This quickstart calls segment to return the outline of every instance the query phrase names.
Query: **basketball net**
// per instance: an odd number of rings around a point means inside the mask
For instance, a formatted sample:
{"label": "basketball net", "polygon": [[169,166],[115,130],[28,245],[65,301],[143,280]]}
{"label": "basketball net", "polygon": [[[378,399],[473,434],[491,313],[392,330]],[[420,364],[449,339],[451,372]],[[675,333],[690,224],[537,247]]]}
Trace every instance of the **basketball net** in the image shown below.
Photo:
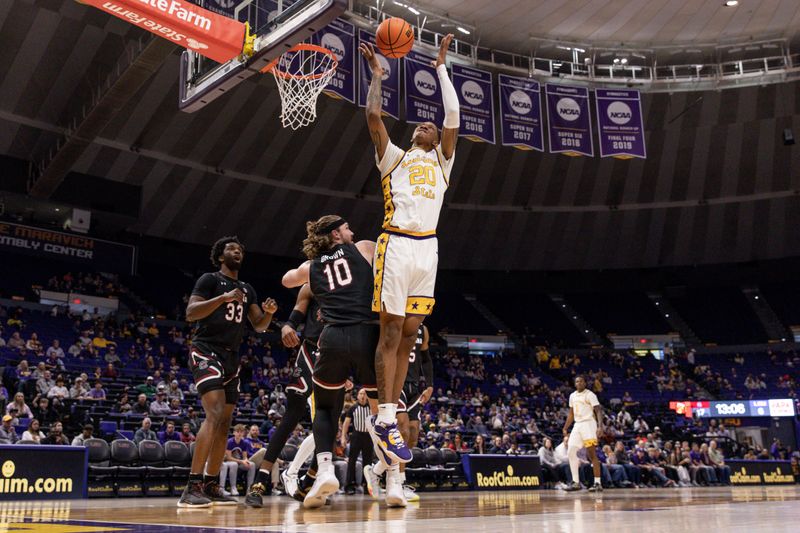
{"label": "basketball net", "polygon": [[271,72],[276,80],[282,104],[281,121],[283,128],[289,127],[294,130],[307,125],[315,120],[317,99],[322,90],[327,86],[336,70],[338,62],[333,52],[326,48],[306,43],[301,43],[291,48],[263,69],[262,72]]}

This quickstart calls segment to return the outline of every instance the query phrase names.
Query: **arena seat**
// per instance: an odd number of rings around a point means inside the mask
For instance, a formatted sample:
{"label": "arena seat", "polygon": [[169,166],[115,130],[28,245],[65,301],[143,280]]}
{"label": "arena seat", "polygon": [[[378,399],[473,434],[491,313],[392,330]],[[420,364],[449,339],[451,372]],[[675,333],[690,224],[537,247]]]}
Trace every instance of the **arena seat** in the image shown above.
{"label": "arena seat", "polygon": [[290,444],[286,444],[281,452],[280,457],[283,460],[288,462],[293,461],[296,455],[297,451],[297,446]]}
{"label": "arena seat", "polygon": [[139,455],[137,445],[132,441],[119,439],[112,442],[111,447],[111,459],[113,464],[118,466],[117,479],[117,494],[120,496],[129,496],[138,497],[144,495],[142,480],[148,469],[144,466],[140,466],[136,464],[139,460]]}
{"label": "arena seat", "polygon": [[188,447],[185,443],[178,441],[167,441],[164,446],[164,461],[165,465],[171,466],[173,470],[172,475],[173,483],[182,482],[188,479],[190,473],[191,455]]}
{"label": "arena seat", "polygon": [[146,467],[146,473],[143,486],[146,495],[151,496],[166,496],[172,494],[171,482],[173,467],[169,466],[165,466],[165,452],[160,442],[151,440],[144,440],[139,443],[138,449],[139,453],[140,465]]}
{"label": "arena seat", "polygon": [[116,495],[116,486],[115,479],[118,472],[118,467],[110,465],[111,454],[109,445],[105,440],[97,438],[90,438],[85,441],[85,445],[88,450],[89,455],[88,476],[88,482],[89,486],[88,491],[89,497],[109,497]]}

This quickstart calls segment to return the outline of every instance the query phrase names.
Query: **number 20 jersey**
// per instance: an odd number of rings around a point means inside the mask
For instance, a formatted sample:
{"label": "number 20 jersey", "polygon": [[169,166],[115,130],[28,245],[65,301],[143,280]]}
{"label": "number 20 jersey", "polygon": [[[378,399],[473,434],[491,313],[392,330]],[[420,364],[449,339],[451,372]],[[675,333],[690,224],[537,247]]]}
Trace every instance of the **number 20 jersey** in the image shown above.
{"label": "number 20 jersey", "polygon": [[418,148],[411,148],[406,152],[389,141],[382,159],[376,161],[381,173],[385,215],[382,227],[387,231],[420,237],[435,235],[444,196],[449,184],[449,176],[455,158],[453,154],[448,161],[444,156],[439,146],[428,152]]}
{"label": "number 20 jersey", "polygon": [[349,325],[378,320],[377,316],[371,309],[373,286],[373,272],[370,264],[353,244],[339,244],[312,261],[310,265],[309,281],[311,290],[320,307],[323,323],[327,325]]}
{"label": "number 20 jersey", "polygon": [[196,283],[192,293],[208,300],[238,288],[244,293],[244,303],[232,302],[222,303],[207,317],[196,321],[193,336],[193,343],[204,345],[212,349],[232,351],[238,353],[247,322],[247,312],[251,304],[258,304],[257,295],[254,288],[248,283],[228,277],[219,272],[203,274]]}

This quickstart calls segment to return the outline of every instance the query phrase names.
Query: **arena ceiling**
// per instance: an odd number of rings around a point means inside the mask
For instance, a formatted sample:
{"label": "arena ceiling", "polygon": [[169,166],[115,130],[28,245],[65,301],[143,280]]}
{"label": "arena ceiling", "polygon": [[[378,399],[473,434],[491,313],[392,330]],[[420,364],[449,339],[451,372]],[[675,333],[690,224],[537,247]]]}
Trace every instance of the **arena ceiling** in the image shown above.
{"label": "arena ceiling", "polygon": [[[796,84],[702,93],[652,94],[643,99],[649,159],[628,161],[543,154],[459,140],[452,184],[440,226],[441,265],[455,269],[585,269],[716,263],[800,255],[800,148],[783,146],[780,136],[786,127],[800,134],[800,92]],[[273,255],[298,257],[304,222],[330,212],[347,216],[360,238],[375,238],[381,218],[382,200],[363,112],[349,103],[321,97],[316,124],[294,133],[279,128],[279,100],[270,77],[250,81],[193,115],[177,110],[177,48],[103,129],[74,164],[72,170],[142,187],[143,197],[140,219],[129,228],[131,232],[204,244],[223,234],[239,233],[252,249]],[[71,1],[11,0],[0,3],[0,66],[6,73],[0,81],[0,154],[36,162],[46,157],[116,65],[126,46],[148,36],[123,22]],[[413,128],[402,121],[389,121],[390,137],[405,145]],[[786,2],[761,2],[784,10]],[[596,2],[610,6],[636,2]],[[539,10],[551,2],[533,2]]]}
{"label": "arena ceiling", "polygon": [[[735,41],[780,38],[796,39],[800,33],[800,3],[795,0],[740,0],[737,7],[725,7],[725,0],[493,0],[403,0],[402,3],[441,15],[447,15],[455,21],[467,23],[474,27],[481,46],[528,54],[535,46],[529,44],[531,38],[561,40],[592,45],[658,46],[696,44],[716,44]],[[395,13],[408,15],[408,11],[391,0],[385,0],[384,5]]]}

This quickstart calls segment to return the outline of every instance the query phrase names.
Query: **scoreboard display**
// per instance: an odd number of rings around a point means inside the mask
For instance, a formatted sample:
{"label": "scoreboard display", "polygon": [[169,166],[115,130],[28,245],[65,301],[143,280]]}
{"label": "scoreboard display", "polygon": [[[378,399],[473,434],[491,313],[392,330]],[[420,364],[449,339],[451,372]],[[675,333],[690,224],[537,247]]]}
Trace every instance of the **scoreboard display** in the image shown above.
{"label": "scoreboard display", "polygon": [[670,402],[670,409],[689,418],[696,416],[700,418],[737,417],[793,417],[796,413],[794,401],[790,399],[765,399],[763,400],[719,401],[676,401]]}

